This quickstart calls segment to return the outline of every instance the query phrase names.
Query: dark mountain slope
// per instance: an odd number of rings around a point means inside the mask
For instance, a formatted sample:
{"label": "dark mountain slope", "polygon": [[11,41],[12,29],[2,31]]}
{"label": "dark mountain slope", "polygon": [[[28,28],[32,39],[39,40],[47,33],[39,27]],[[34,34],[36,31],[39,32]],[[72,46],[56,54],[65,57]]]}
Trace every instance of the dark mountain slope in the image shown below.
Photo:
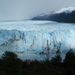
{"label": "dark mountain slope", "polygon": [[53,13],[47,15],[47,14],[41,16],[39,15],[32,18],[31,20],[47,20],[59,22],[71,23],[75,23],[75,9],[71,7],[67,7],[69,8],[64,8],[60,10]]}

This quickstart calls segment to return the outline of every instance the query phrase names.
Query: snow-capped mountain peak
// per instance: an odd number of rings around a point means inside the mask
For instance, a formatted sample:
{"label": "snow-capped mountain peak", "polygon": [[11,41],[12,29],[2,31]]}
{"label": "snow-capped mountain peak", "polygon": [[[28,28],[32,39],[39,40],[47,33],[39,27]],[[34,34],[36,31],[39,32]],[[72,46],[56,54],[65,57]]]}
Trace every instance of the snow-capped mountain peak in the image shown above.
{"label": "snow-capped mountain peak", "polygon": [[50,12],[46,13],[43,13],[38,16],[42,16],[46,15],[46,16],[50,15]]}
{"label": "snow-capped mountain peak", "polygon": [[75,14],[75,7],[73,7],[69,6],[71,7],[66,7],[54,12],[43,14],[33,17],[32,20],[45,20],[58,22],[71,23],[75,23],[75,16],[74,18]]}
{"label": "snow-capped mountain peak", "polygon": [[67,7],[63,8],[55,12],[55,13],[59,13],[57,14],[65,12],[66,13],[70,13],[75,10],[75,7]]}

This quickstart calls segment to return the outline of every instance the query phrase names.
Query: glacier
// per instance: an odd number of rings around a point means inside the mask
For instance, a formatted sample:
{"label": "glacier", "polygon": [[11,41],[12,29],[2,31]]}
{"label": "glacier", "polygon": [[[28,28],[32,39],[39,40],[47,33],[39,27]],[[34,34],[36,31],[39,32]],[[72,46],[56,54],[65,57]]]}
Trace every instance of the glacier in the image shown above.
{"label": "glacier", "polygon": [[[60,23],[49,21],[21,21],[17,22],[0,22],[0,58],[2,54],[6,51],[12,51],[18,54],[18,58],[19,57],[22,59],[28,59],[35,60],[33,59],[41,60],[45,58],[46,57],[45,53],[47,53],[47,50],[46,49],[48,45],[50,50],[49,51],[50,58],[56,55],[56,53],[58,49],[59,48],[60,48],[60,52],[62,57],[64,57],[66,52],[70,49],[73,49],[75,52],[75,24],[73,23]],[[44,54],[40,54],[43,52],[44,52]]]}

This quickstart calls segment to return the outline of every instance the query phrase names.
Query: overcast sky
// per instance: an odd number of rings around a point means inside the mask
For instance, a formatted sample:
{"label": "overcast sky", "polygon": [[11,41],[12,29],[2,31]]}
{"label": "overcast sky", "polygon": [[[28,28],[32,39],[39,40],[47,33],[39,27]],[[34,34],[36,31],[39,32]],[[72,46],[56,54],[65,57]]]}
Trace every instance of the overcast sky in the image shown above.
{"label": "overcast sky", "polygon": [[0,0],[0,20],[19,20],[31,18],[33,16],[37,14],[49,12],[57,10],[62,8],[63,7],[67,6],[71,6],[75,7],[75,0]]}

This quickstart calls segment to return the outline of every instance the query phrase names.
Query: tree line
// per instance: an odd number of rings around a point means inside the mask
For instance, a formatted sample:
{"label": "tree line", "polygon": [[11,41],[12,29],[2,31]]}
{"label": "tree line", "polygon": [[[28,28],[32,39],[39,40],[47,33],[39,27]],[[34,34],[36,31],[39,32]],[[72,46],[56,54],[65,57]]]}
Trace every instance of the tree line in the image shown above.
{"label": "tree line", "polygon": [[64,60],[62,60],[62,58],[59,52],[57,52],[56,56],[51,58],[51,60],[48,59],[40,61],[36,60],[32,61],[34,60],[30,61],[32,60],[20,60],[22,59],[18,58],[18,55],[13,52],[7,51],[4,53],[0,59],[0,75],[75,75],[75,66],[74,68],[75,64],[75,54],[73,50],[71,48],[66,54]]}

